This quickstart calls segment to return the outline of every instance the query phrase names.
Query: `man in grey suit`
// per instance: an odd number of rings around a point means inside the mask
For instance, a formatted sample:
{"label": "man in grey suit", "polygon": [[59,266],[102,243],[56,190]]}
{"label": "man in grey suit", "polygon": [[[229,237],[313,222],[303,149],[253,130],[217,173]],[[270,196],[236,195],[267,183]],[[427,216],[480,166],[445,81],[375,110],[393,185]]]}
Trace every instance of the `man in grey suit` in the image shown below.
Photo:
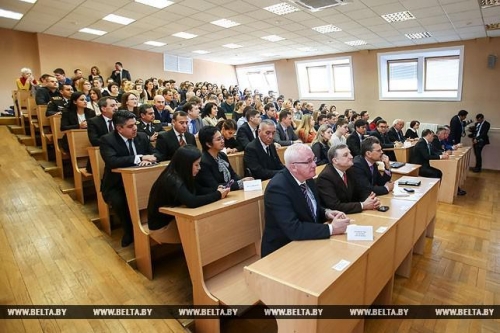
{"label": "man in grey suit", "polygon": [[273,140],[282,146],[289,146],[295,143],[301,143],[301,140],[299,140],[297,135],[294,131],[292,126],[293,118],[291,112],[287,110],[282,110],[279,115],[279,123],[277,126],[275,136]]}

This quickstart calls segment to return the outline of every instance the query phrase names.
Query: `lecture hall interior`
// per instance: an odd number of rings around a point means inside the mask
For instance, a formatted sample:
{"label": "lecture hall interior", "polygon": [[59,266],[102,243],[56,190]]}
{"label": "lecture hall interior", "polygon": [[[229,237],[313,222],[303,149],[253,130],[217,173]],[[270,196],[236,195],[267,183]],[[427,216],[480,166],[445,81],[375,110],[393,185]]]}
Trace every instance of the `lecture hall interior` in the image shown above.
{"label": "lecture hall interior", "polygon": [[[257,90],[265,96],[271,90],[287,99],[312,102],[316,110],[323,103],[343,113],[345,109],[368,110],[371,120],[379,115],[391,125],[394,119],[405,119],[405,130],[413,119],[432,129],[447,124],[461,110],[468,110],[467,120],[474,120],[480,112],[491,125],[488,144],[483,151],[483,172],[472,172],[475,162],[471,137],[462,137],[463,147],[444,168],[442,184],[423,181],[421,199],[385,198],[386,202],[396,201],[388,212],[369,215],[381,223],[384,218],[395,226],[369,244],[353,245],[334,235],[328,242],[350,246],[345,255],[354,259],[341,275],[333,272],[331,259],[323,275],[318,267],[328,254],[315,263],[318,241],[294,242],[279,250],[281,258],[304,259],[298,272],[277,272],[292,268],[278,261],[270,268],[271,256],[243,265],[230,266],[242,250],[229,254],[217,244],[237,245],[235,241],[212,235],[212,217],[234,215],[238,220],[236,193],[231,193],[217,212],[199,209],[178,219],[203,228],[203,233],[190,235],[198,247],[178,244],[152,245],[146,233],[145,238],[151,275],[143,273],[137,244],[124,248],[120,247],[121,230],[118,224],[109,234],[101,227],[98,197],[91,174],[84,183],[85,203],[78,198],[73,179],[45,171],[48,162],[27,146],[39,145],[40,133],[31,141],[22,141],[39,127],[28,117],[24,134],[15,130],[25,118],[2,113],[0,120],[0,177],[2,181],[0,207],[0,305],[78,305],[127,306],[170,305],[189,306],[201,299],[200,305],[224,304],[223,297],[235,298],[244,289],[264,305],[364,305],[381,304],[404,305],[500,305],[500,220],[500,154],[500,63],[500,0],[106,0],[1,0],[0,5],[0,55],[3,75],[0,81],[0,111],[11,107],[21,68],[29,68],[36,78],[62,67],[70,79],[77,68],[87,77],[92,66],[97,66],[106,80],[119,60],[134,79],[155,79],[200,82]],[[237,319],[137,319],[49,319],[0,319],[0,332],[402,332],[500,332],[500,317],[484,319],[349,319],[285,320],[254,318],[251,307]],[[262,219],[263,190],[260,196],[254,193],[241,209],[256,208],[248,214]],[[452,183],[451,199],[443,199],[444,177]],[[456,185],[468,194],[456,197]],[[301,249],[295,246],[309,246],[311,258]],[[208,242],[207,253],[195,253]],[[223,221],[240,230],[234,221]],[[144,218],[137,209],[138,224]],[[139,192],[135,201],[145,201]],[[130,177],[139,177],[143,174],[131,172]],[[363,217],[353,218],[363,224]]]}

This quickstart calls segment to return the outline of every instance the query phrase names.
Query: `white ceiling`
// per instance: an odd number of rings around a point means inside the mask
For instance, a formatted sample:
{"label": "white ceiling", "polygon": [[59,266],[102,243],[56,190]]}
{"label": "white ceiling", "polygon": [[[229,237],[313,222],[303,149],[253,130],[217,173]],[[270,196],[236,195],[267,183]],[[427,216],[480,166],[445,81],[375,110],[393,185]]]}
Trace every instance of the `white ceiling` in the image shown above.
{"label": "white ceiling", "polygon": [[[477,38],[500,36],[500,30],[486,31],[485,24],[500,23],[500,6],[481,9],[478,0],[352,0],[351,4],[338,6],[314,13],[304,9],[284,16],[280,16],[261,9],[287,0],[174,0],[174,4],[161,10],[128,0],[40,0],[33,4],[16,0],[1,0],[0,8],[25,14],[20,21],[0,17],[0,27],[30,32],[42,33],[138,49],[236,65],[278,59],[349,52],[365,49],[373,49],[465,40]],[[379,15],[409,10],[417,19],[396,23],[388,23]],[[101,20],[110,13],[137,20],[127,26]],[[310,28],[333,23],[343,31],[322,34]],[[235,21],[242,25],[227,29],[209,23],[223,18]],[[407,39],[405,33],[429,32],[433,37],[419,40]],[[106,35],[100,36],[77,32],[84,27],[107,31]],[[171,35],[181,31],[199,35],[192,39],[182,39]],[[277,35],[286,39],[278,42],[269,42],[259,37]],[[367,45],[353,47],[344,43],[352,40],[365,40]],[[162,47],[155,47],[143,44],[150,40],[168,43]],[[221,46],[230,42],[244,46],[238,49],[229,49]],[[194,54],[194,50],[205,50],[211,53],[203,55]],[[316,49],[310,52],[299,51],[305,47]]]}

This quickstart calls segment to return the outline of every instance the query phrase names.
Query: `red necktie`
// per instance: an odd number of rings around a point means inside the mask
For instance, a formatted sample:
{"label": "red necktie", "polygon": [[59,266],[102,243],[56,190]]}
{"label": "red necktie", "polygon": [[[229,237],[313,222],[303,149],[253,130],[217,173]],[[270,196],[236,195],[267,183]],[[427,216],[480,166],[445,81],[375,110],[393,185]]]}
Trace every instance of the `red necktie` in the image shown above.
{"label": "red necktie", "polygon": [[186,145],[186,143],[183,138],[183,136],[181,133],[179,136],[180,141],[179,139],[179,144],[181,147],[185,145]]}
{"label": "red necktie", "polygon": [[347,182],[347,177],[345,171],[343,174],[343,181],[346,187],[347,187],[348,183]]}

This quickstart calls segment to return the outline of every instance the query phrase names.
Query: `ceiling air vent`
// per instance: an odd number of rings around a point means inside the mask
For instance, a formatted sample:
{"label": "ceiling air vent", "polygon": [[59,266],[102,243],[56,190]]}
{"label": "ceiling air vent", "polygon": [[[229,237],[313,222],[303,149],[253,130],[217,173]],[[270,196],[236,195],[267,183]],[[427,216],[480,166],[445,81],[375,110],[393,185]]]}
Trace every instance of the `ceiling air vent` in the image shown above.
{"label": "ceiling air vent", "polygon": [[293,3],[308,10],[312,12],[315,12],[323,10],[332,7],[336,6],[349,4],[352,3],[352,0],[289,0],[289,2]]}

